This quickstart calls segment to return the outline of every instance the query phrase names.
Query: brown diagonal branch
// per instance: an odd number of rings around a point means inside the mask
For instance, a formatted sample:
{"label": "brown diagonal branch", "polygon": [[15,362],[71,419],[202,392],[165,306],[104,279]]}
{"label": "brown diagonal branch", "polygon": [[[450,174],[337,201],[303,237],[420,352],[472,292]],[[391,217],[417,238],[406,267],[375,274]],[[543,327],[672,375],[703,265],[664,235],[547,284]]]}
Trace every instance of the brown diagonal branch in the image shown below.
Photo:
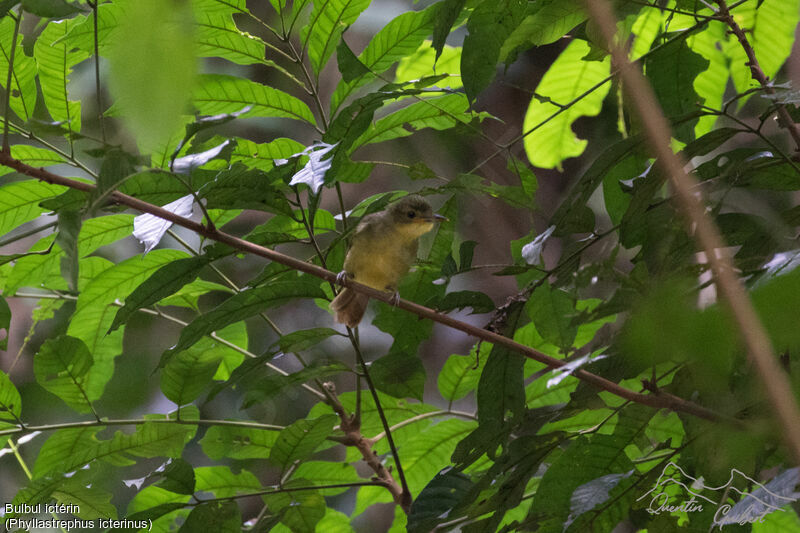
{"label": "brown diagonal branch", "polygon": [[756,369],[783,430],[783,435],[796,462],[800,465],[800,414],[789,381],[779,365],[768,337],[729,259],[723,254],[724,242],[717,228],[707,214],[695,178],[685,172],[685,161],[670,149],[671,132],[669,124],[658,103],[652,88],[639,70],[631,64],[625,52],[615,42],[616,22],[608,0],[587,0],[586,5],[592,18],[599,27],[617,68],[625,91],[642,125],[651,149],[674,191],[676,202],[683,212],[687,225],[693,229],[694,238],[707,257],[714,275],[715,282],[722,299],[727,305],[741,334],[749,357]]}
{"label": "brown diagonal branch", "polygon": [[[145,213],[149,213],[240,251],[263,257],[330,282],[336,282],[337,274],[315,265],[250,242],[175,214],[163,208],[119,192],[115,192],[109,195],[108,201]],[[735,423],[737,421],[699,405],[662,391],[657,393],[646,394],[633,391],[605,378],[579,368],[571,374],[581,380],[624,399],[656,408],[683,412],[712,421],[724,420]],[[395,306],[422,317],[429,319],[487,342],[503,346],[528,358],[544,364],[551,369],[562,368],[566,363],[504,336],[456,319],[429,308],[401,298]],[[95,189],[94,185],[57,175],[42,168],[32,167],[13,158],[8,152],[0,151],[0,164],[12,168],[18,172],[51,183],[89,192]],[[392,295],[348,279],[342,284],[377,300],[393,304]]]}
{"label": "brown diagonal branch", "polygon": [[[767,94],[775,94],[775,91],[768,78],[763,71],[756,57],[755,51],[747,38],[745,30],[736,22],[725,0],[715,0],[719,7],[717,18],[727,25],[732,33],[736,36],[744,51],[748,59],[747,65],[750,69],[752,78],[759,83]],[[788,130],[794,141],[796,146],[796,151],[800,152],[800,128],[794,121],[785,106],[781,103],[776,103],[776,107],[779,119],[779,123]]]}

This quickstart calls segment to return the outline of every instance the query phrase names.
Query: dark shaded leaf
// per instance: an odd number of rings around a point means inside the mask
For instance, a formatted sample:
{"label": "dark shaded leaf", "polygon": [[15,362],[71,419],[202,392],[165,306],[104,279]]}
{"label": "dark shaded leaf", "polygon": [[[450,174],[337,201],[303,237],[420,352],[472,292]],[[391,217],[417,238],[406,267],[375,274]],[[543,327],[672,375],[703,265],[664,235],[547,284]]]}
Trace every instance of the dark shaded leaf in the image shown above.
{"label": "dark shaded leaf", "polygon": [[177,346],[163,353],[159,366],[163,368],[170,358],[175,354],[188,348],[206,335],[222,329],[228,325],[256,314],[268,308],[281,305],[295,298],[324,298],[326,294],[320,289],[318,281],[311,280],[306,278],[298,278],[294,281],[280,281],[267,285],[243,291],[233,296],[215,308],[197,318],[183,329]]}
{"label": "dark shaded leaf", "polygon": [[[495,345],[490,353],[479,380],[476,397],[478,405],[478,419],[481,426],[487,425],[496,428],[501,427],[508,421],[521,418],[523,414],[525,404],[524,375],[523,371],[525,359],[521,354],[511,351],[507,348]],[[522,313],[523,307],[520,303],[516,303],[510,308],[506,322],[506,331],[512,336]]]}
{"label": "dark shaded leaf", "polygon": [[249,376],[246,382],[241,384],[240,388],[247,390],[243,401],[242,408],[248,408],[254,404],[266,401],[284,392],[287,388],[297,386],[310,381],[330,377],[350,370],[347,366],[337,360],[323,359],[314,361],[305,368],[287,376],[277,375],[272,371],[261,371],[257,374],[267,374],[259,380]]}
{"label": "dark shaded leaf", "polygon": [[474,9],[467,22],[468,35],[464,40],[461,62],[461,72],[467,96],[471,102],[475,100],[478,94],[489,85],[494,78],[501,48],[505,40],[520,23],[525,14],[526,2],[519,0],[501,0],[497,2],[482,2]]}
{"label": "dark shaded leaf", "polygon": [[[70,4],[63,0],[22,0],[22,6],[24,10],[35,15],[47,18],[61,18],[83,12],[83,9],[77,4]],[[17,3],[13,1],[12,5]]]}
{"label": "dark shaded leaf", "polygon": [[125,300],[125,305],[118,310],[108,331],[110,333],[123,324],[140,309],[150,306],[173,294],[195,279],[199,273],[210,261],[207,256],[195,256],[170,262],[159,269],[143,283],[136,288]]}
{"label": "dark shaded leaf", "polygon": [[444,47],[447,37],[450,33],[452,27],[460,15],[466,3],[466,0],[444,0],[441,7],[436,13],[434,19],[433,37],[431,46],[435,49],[436,53],[435,59],[438,60]]}
{"label": "dark shaded leaf", "polygon": [[559,347],[564,351],[570,348],[577,332],[577,327],[571,323],[577,313],[573,299],[563,290],[551,287],[549,283],[544,283],[534,291],[526,306],[529,315],[533,321],[537,330],[544,340]]}
{"label": "dark shaded leaf", "polygon": [[241,529],[241,517],[239,507],[235,501],[227,500],[200,504],[193,508],[182,527],[178,531],[181,533],[193,533],[199,531],[213,531],[221,533],[240,533]]}
{"label": "dark shaded leaf", "polygon": [[268,173],[255,169],[250,169],[242,164],[236,163],[229,169],[216,173],[214,179],[199,190],[198,195],[206,200],[208,208],[217,209],[253,209],[291,216],[292,210],[283,194],[278,191],[272,183],[276,181],[282,181],[294,173],[294,166],[289,164],[276,167]]}
{"label": "dark shaded leaf", "polygon": [[200,441],[204,453],[213,460],[230,459],[269,459],[271,449],[278,437],[279,432],[275,430],[229,426],[212,426]]}
{"label": "dark shaded leaf", "polygon": [[91,412],[91,404],[87,394],[87,375],[94,362],[91,354],[83,341],[73,337],[63,335],[54,339],[50,339],[43,344],[34,359],[34,370],[37,381],[40,385],[63,400],[68,405],[79,412],[84,413]]}
{"label": "dark shaded leaf", "polygon": [[311,328],[313,329],[299,330],[283,336],[277,342],[281,350],[285,352],[303,351],[313,346],[334,335],[342,335],[339,332],[330,328]]}
{"label": "dark shaded leaf", "polygon": [[343,80],[346,82],[350,82],[359,77],[370,73],[369,69],[362,63],[349,47],[343,38],[337,47],[337,64]]}
{"label": "dark shaded leaf", "polygon": [[452,468],[447,468],[436,475],[416,498],[411,508],[408,518],[407,533],[426,533],[432,530],[436,525],[442,521],[441,517],[446,516],[462,499],[472,485],[470,478],[462,473]]}
{"label": "dark shaded leaf", "polygon": [[318,446],[323,443],[332,431],[337,419],[336,415],[325,415],[311,420],[305,419],[298,420],[281,431],[271,450],[269,458],[271,462],[285,471],[296,461],[305,459],[312,455]]}
{"label": "dark shaded leaf", "polygon": [[[702,72],[708,68],[709,62],[690,48],[684,39],[678,39],[661,47],[646,59],[645,67],[648,78],[652,84],[662,108],[667,117],[674,119],[696,112],[698,103],[701,99],[694,90],[693,83],[696,77]],[[683,142],[689,142],[694,139],[694,126],[698,123],[696,119],[674,124],[673,135]]]}
{"label": "dark shaded leaf", "polygon": [[437,309],[442,312],[447,312],[457,309],[472,308],[472,314],[478,314],[487,313],[493,311],[496,307],[493,301],[485,294],[481,292],[464,290],[466,291],[457,291],[446,294],[444,298],[437,304]]}
{"label": "dark shaded leaf", "polygon": [[21,413],[21,398],[19,393],[7,374],[0,372],[0,420],[7,421],[15,423],[19,421],[19,417]]}
{"label": "dark shaded leaf", "polygon": [[156,484],[166,490],[180,494],[193,494],[195,487],[195,476],[193,467],[187,462],[180,458],[174,458],[165,467],[161,475],[162,479]]}
{"label": "dark shaded leaf", "polygon": [[399,352],[392,352],[374,361],[370,366],[370,375],[375,384],[376,388],[393,396],[400,398],[410,397],[422,401],[426,377],[424,367],[421,361],[417,356]]}

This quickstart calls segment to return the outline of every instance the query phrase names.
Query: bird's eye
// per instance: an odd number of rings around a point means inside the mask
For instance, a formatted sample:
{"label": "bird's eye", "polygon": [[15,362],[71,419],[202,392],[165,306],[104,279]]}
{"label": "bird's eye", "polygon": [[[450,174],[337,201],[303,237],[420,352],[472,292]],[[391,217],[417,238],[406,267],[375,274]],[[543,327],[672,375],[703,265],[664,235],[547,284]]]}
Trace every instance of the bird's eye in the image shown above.
{"label": "bird's eye", "polygon": [[414,211],[408,211],[407,214],[408,218],[414,218],[416,214]]}

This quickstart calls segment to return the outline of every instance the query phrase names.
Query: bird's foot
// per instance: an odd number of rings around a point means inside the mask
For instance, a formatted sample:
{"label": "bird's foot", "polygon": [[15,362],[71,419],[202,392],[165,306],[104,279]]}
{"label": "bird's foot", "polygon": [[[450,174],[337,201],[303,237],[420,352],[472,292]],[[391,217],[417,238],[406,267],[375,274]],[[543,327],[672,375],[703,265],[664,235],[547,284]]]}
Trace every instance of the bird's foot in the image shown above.
{"label": "bird's foot", "polygon": [[388,303],[396,308],[399,304],[400,298],[399,292],[395,290],[392,295]]}
{"label": "bird's foot", "polygon": [[337,274],[335,282],[338,285],[343,286],[345,282],[349,277],[348,273],[344,270],[343,270]]}

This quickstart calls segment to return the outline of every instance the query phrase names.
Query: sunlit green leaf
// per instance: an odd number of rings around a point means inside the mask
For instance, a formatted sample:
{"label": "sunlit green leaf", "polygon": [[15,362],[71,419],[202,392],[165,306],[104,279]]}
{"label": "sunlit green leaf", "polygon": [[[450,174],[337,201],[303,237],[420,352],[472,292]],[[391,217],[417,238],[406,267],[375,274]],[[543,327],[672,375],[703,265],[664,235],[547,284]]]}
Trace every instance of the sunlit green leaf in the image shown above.
{"label": "sunlit green leaf", "polygon": [[[573,122],[582,116],[594,116],[599,113],[604,99],[611,86],[607,82],[610,70],[610,62],[608,58],[601,61],[587,61],[582,58],[589,52],[589,46],[585,41],[573,40],[550,67],[535,90],[538,96],[550,98],[553,103],[532,99],[523,123],[524,145],[529,159],[534,166],[545,168],[560,168],[563,160],[582,154],[588,141],[577,138],[572,128]],[[571,105],[565,111],[559,106]],[[585,92],[589,95],[578,100]]]}

